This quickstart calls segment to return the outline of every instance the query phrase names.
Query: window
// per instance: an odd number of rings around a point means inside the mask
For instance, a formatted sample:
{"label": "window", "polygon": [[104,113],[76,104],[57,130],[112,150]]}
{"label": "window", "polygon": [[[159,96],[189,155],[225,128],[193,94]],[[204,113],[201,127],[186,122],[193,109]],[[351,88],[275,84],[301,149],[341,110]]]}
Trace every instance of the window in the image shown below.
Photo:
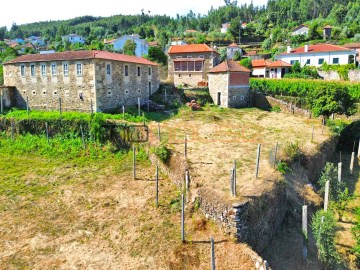
{"label": "window", "polygon": [[190,79],[192,75],[190,74],[188,74],[188,76]]}
{"label": "window", "polygon": [[106,67],[106,73],[107,75],[111,75],[111,64],[107,64]]}
{"label": "window", "polygon": [[56,68],[56,64],[52,64],[51,67],[52,76],[56,76],[57,75]]}
{"label": "window", "polygon": [[141,68],[139,65],[137,68],[137,76],[139,77],[141,74]]}
{"label": "window", "polygon": [[305,63],[309,65],[311,63],[311,59],[307,59],[306,61],[307,62]]}
{"label": "window", "polygon": [[47,65],[43,64],[41,66],[41,74],[42,76],[46,76],[46,66]]}
{"label": "window", "polygon": [[333,58],[333,64],[339,64],[339,58]]}
{"label": "window", "polygon": [[148,75],[151,76],[152,74],[152,68],[150,67],[148,67]]}
{"label": "window", "polygon": [[295,65],[293,64],[300,62],[297,60],[291,60],[290,63],[291,65]]}
{"label": "window", "polygon": [[69,72],[68,68],[68,64],[66,63],[64,63],[63,66],[63,74],[64,76],[68,76],[68,72]]}
{"label": "window", "polygon": [[82,64],[76,64],[76,70],[77,74],[76,72],[77,76],[82,76]]}
{"label": "window", "polygon": [[32,90],[32,95],[36,95],[36,91],[34,90]]}
{"label": "window", "polygon": [[25,67],[26,66],[22,65],[20,67],[20,72],[22,77],[25,77]]}
{"label": "window", "polygon": [[203,71],[203,61],[176,61],[178,62],[174,62],[174,67],[175,71]]}
{"label": "window", "polygon": [[129,69],[127,65],[125,65],[125,69],[124,70],[125,76],[129,76]]}
{"label": "window", "polygon": [[58,95],[58,92],[57,91],[53,91],[53,95],[56,96]]}
{"label": "window", "polygon": [[319,65],[323,64],[324,60],[325,59],[321,58],[319,60],[318,58],[318,63]]}
{"label": "window", "polygon": [[178,78],[181,78],[181,74],[178,74]]}
{"label": "window", "polygon": [[31,72],[31,76],[34,77],[35,77],[36,73],[35,75],[35,65],[32,64],[30,67]]}

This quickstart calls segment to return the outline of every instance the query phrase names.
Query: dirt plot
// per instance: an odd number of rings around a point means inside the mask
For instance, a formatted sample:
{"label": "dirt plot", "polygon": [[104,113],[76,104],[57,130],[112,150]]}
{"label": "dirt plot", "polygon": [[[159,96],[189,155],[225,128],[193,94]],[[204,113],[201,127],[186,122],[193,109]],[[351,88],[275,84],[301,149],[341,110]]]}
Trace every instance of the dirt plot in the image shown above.
{"label": "dirt plot", "polygon": [[120,161],[108,160],[87,160],[65,162],[53,159],[46,159],[33,155],[14,156],[0,154],[0,169],[1,173],[0,196],[0,269],[210,269],[210,237],[214,236],[217,269],[251,269],[258,255],[245,245],[240,245],[222,234],[216,225],[200,216],[192,209],[186,208],[186,245],[180,242],[180,214],[179,189],[165,176],[160,174],[160,194],[159,209],[155,208],[154,193],[155,187],[153,166],[146,160],[138,163],[137,181],[132,180],[131,158]]}
{"label": "dirt plot", "polygon": [[[288,143],[297,143],[303,152],[308,153],[315,151],[318,145],[328,139],[329,133],[326,126],[322,132],[321,120],[317,119],[309,119],[298,117],[283,113],[261,111],[256,109],[221,109],[209,107],[202,111],[181,111],[177,117],[161,123],[161,134],[177,154],[184,154],[184,140],[187,135],[187,158],[190,165],[191,179],[193,184],[198,187],[206,186],[217,191],[219,195],[232,201],[251,196],[257,196],[269,189],[280,176],[269,163],[270,151],[274,149],[277,142],[279,143],[279,153]],[[229,193],[230,171],[235,159],[237,163],[237,182],[239,197],[230,199]],[[255,179],[255,167],[258,144],[261,144],[259,179]],[[151,127],[152,133],[152,140],[156,141],[157,128],[154,123]],[[312,133],[314,125],[314,136]]]}

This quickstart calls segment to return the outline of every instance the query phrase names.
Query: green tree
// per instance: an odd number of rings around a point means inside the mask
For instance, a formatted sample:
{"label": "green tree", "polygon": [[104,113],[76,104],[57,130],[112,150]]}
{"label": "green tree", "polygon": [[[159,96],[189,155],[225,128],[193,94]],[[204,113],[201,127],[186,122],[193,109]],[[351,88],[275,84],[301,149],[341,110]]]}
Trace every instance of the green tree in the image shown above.
{"label": "green tree", "polygon": [[166,65],[167,63],[167,56],[160,47],[153,46],[155,47],[150,47],[148,51],[148,55],[147,58],[152,61],[154,61],[161,64]]}
{"label": "green tree", "polygon": [[239,50],[238,50],[236,51],[235,52],[233,58],[233,60],[238,61],[240,61],[242,57],[242,56]]}
{"label": "green tree", "polygon": [[338,170],[334,165],[333,163],[329,162],[327,162],[323,170],[322,171],[319,181],[320,188],[319,193],[323,196],[325,193],[325,185],[327,181],[330,181],[330,190],[329,192],[331,200],[337,201],[339,194],[343,191],[344,187],[343,181],[339,183],[338,178]]}
{"label": "green tree", "polygon": [[240,66],[241,65],[251,70],[252,68],[252,59],[249,57],[245,57],[247,58],[243,58],[240,62]]}
{"label": "green tree", "polygon": [[128,55],[133,56],[135,55],[136,45],[136,43],[135,42],[131,40],[127,40],[124,45],[123,50],[124,54]]}

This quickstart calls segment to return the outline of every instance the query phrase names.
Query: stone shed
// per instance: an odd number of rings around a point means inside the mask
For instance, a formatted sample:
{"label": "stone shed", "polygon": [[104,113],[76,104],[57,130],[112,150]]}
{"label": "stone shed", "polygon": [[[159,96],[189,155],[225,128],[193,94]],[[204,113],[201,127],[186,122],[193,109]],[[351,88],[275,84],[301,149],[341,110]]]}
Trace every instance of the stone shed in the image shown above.
{"label": "stone shed", "polygon": [[160,82],[158,65],[144,58],[102,51],[69,51],[59,53],[24,55],[19,57],[4,64],[4,82],[7,87],[14,87],[15,93],[16,107],[25,108],[27,99],[30,109],[46,109],[53,110],[58,108],[61,100],[62,109],[69,111],[91,111],[98,112],[111,110],[126,105],[136,105],[139,97],[142,100],[148,100],[151,95],[158,90]]}
{"label": "stone shed", "polygon": [[210,94],[213,99],[214,103],[222,107],[229,107],[236,108],[247,107],[249,104],[249,86],[250,70],[242,66],[235,61],[231,60],[227,60],[216,66],[209,71],[209,90]]}

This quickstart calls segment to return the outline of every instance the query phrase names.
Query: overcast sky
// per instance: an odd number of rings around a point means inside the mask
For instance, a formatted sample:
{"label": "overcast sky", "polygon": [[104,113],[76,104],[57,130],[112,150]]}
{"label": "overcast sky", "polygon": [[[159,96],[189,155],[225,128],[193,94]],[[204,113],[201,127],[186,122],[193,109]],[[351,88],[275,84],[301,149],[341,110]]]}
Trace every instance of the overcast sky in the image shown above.
{"label": "overcast sky", "polygon": [[[149,9],[150,14],[168,15],[174,17],[177,13],[181,15],[186,14],[191,10],[195,13],[206,14],[211,7],[217,8],[224,5],[224,0],[178,0],[174,1],[168,0],[129,0],[127,1],[121,0],[61,0],[57,1],[43,0],[1,0],[0,26],[7,26],[9,29],[14,21],[18,25],[28,23],[42,21],[57,20],[68,19],[84,15],[103,16],[108,16],[122,14],[140,14],[142,8],[146,13]],[[253,5],[266,5],[267,0],[254,0]],[[251,0],[238,0],[238,5],[247,3],[250,4]]]}

